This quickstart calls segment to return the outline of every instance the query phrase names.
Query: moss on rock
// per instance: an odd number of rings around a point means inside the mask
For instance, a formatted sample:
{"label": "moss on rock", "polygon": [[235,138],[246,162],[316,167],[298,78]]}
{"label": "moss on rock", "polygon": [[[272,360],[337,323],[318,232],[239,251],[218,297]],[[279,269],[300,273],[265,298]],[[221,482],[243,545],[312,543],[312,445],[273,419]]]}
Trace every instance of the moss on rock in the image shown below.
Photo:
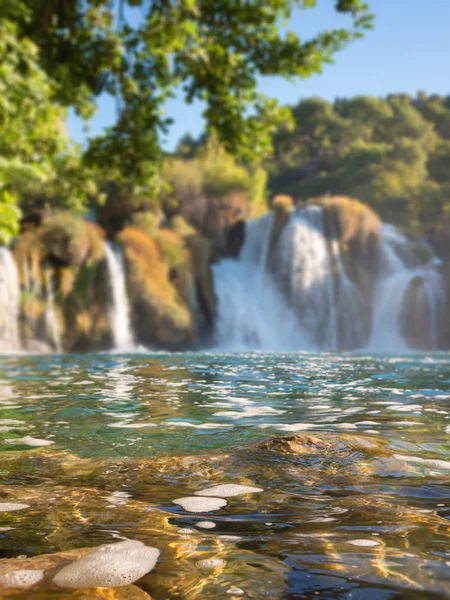
{"label": "moss on rock", "polygon": [[216,309],[216,299],[214,287],[214,280],[211,267],[212,255],[211,243],[209,239],[200,233],[180,216],[176,216],[171,219],[169,223],[169,227],[180,236],[184,239],[191,256],[192,271],[195,283],[196,299],[199,311],[198,318],[199,322],[197,323],[200,336],[204,338],[208,338],[212,331],[214,317]]}
{"label": "moss on rock", "polygon": [[[134,326],[139,342],[148,345],[156,345],[171,349],[179,349],[190,345],[194,338],[194,327],[192,313],[188,304],[170,278],[170,268],[156,241],[138,229],[127,227],[119,234],[118,240],[123,246],[127,267],[128,286],[133,315]],[[166,252],[168,252],[168,234],[163,234],[166,246]],[[172,259],[176,252],[172,247]],[[176,245],[181,249],[177,239]]]}
{"label": "moss on rock", "polygon": [[36,349],[36,343],[47,345],[50,350],[55,344],[47,325],[49,285],[53,288],[54,298],[54,311],[64,350],[68,351],[95,350],[109,347],[111,339],[110,325],[107,312],[108,297],[106,268],[104,260],[104,232],[98,225],[84,221],[79,217],[66,212],[59,212],[46,217],[38,227],[30,228],[16,240],[14,253],[18,268],[21,292],[20,301],[20,330],[23,347]]}

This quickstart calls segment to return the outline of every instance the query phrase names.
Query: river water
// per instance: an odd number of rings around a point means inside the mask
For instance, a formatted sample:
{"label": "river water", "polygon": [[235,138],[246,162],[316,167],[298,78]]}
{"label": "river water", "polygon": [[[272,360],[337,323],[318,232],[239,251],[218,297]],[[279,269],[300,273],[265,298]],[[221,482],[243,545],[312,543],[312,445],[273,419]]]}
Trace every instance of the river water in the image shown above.
{"label": "river water", "polygon": [[[216,353],[154,354],[3,356],[0,363],[0,469],[2,502],[26,503],[27,510],[0,512],[0,558],[27,557],[111,543],[123,537],[143,542],[162,551],[157,567],[137,585],[155,600],[178,598],[226,599],[235,597],[292,600],[315,597],[339,599],[438,598],[450,596],[450,356],[446,354],[396,355],[339,353],[235,354]],[[255,486],[265,491],[228,498],[227,506],[208,513],[191,513],[172,501],[223,482]],[[59,598],[59,592],[50,586],[35,598]],[[33,598],[32,592],[11,591],[0,597]],[[275,437],[295,435],[296,439],[267,442]]]}

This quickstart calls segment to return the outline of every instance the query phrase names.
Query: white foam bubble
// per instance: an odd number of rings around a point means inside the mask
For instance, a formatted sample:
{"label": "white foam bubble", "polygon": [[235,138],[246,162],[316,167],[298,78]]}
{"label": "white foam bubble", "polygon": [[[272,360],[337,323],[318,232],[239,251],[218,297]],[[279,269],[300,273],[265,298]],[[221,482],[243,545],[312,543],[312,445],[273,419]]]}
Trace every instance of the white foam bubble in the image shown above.
{"label": "white foam bubble", "polygon": [[450,461],[448,461],[437,459],[424,459],[419,457],[403,455],[395,454],[392,456],[397,459],[402,460],[406,462],[412,462],[422,464],[431,468],[435,468],[445,470],[450,470]]}
{"label": "white foam bubble", "polygon": [[126,505],[128,500],[131,496],[129,493],[122,491],[116,491],[107,496],[106,499],[111,505],[116,506],[121,506]]}
{"label": "white foam bubble", "polygon": [[221,567],[225,565],[225,561],[221,559],[204,559],[197,562],[197,566],[201,568],[216,568]]}
{"label": "white foam bubble", "polygon": [[103,587],[112,588],[126,586],[139,579],[153,569],[160,553],[158,549],[144,545],[142,542],[128,540],[114,544],[108,544],[100,546],[94,549],[85,556],[65,567],[54,577],[53,582],[60,587],[71,588],[84,588]]}
{"label": "white foam bubble", "polygon": [[12,438],[4,440],[6,443],[15,444],[22,444],[34,447],[42,447],[51,445],[55,443],[53,441],[36,438],[26,436],[22,438]]}
{"label": "white foam bubble", "polygon": [[28,588],[33,586],[44,579],[44,570],[18,570],[3,574],[0,575],[0,587],[13,588]]}
{"label": "white foam bubble", "polygon": [[233,427],[233,424],[215,423],[209,423],[195,424],[187,422],[177,421],[171,421],[166,424],[171,425],[207,430],[210,429],[219,429]]}
{"label": "white foam bubble", "polygon": [[244,494],[249,494],[263,492],[264,490],[260,488],[249,486],[234,484],[222,484],[212,487],[197,491],[195,493],[196,496],[211,496],[223,498],[228,497],[236,496]]}
{"label": "white foam bubble", "polygon": [[321,425],[306,423],[295,423],[293,424],[279,424],[275,425],[265,424],[260,425],[259,428],[265,429],[266,428],[273,428],[280,431],[295,432],[304,431],[321,427]]}
{"label": "white foam bubble", "polygon": [[212,529],[216,527],[216,523],[215,523],[211,521],[201,521],[194,524],[198,527],[204,529]]}
{"label": "white foam bubble", "polygon": [[187,528],[181,528],[176,531],[180,534],[191,534],[195,532],[193,529]]}
{"label": "white foam bubble", "polygon": [[271,407],[265,406],[244,406],[242,411],[220,411],[213,414],[213,416],[221,417],[225,417],[229,418],[238,419],[246,417],[260,416],[269,415],[282,414],[286,412],[285,410],[281,410],[275,409]]}
{"label": "white foam bubble", "polygon": [[7,502],[5,503],[0,503],[0,512],[5,512],[23,510],[29,508],[29,505],[21,503],[15,503]]}
{"label": "white foam bubble", "polygon": [[386,411],[387,410],[402,412],[419,412],[423,409],[422,405],[415,404],[407,405],[403,405],[398,403],[394,403],[389,406],[386,407]]}
{"label": "white foam bubble", "polygon": [[357,539],[347,542],[347,543],[355,546],[366,547],[372,547],[380,545],[380,542],[374,540],[368,539]]}
{"label": "white foam bubble", "polygon": [[108,427],[113,428],[121,428],[136,429],[148,427],[154,427],[157,425],[153,423],[130,423],[122,421],[120,421],[116,423],[112,423],[108,424]]}
{"label": "white foam bubble", "polygon": [[174,503],[179,505],[185,510],[189,512],[199,513],[215,511],[223,507],[227,504],[226,500],[222,498],[212,497],[195,496],[193,497],[185,497],[179,498],[173,501]]}

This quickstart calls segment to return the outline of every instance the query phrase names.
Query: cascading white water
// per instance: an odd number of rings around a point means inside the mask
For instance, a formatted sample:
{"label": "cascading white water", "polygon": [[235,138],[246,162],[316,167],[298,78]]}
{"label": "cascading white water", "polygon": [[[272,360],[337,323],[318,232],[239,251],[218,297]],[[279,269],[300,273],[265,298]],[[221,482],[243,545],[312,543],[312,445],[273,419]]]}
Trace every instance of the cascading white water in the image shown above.
{"label": "cascading white water", "polygon": [[345,272],[337,241],[326,239],[323,208],[316,206],[308,206],[292,213],[278,240],[270,270],[268,267],[268,257],[272,240],[273,216],[271,212],[260,219],[247,222],[245,240],[239,260],[225,260],[215,267],[215,278],[218,303],[217,341],[221,348],[260,348],[266,350],[289,349],[339,349],[342,338],[348,344],[361,339],[363,326],[361,308],[357,290]]}
{"label": "cascading white water", "polygon": [[323,211],[320,206],[311,206],[294,212],[281,235],[277,250],[277,258],[276,263],[281,282],[285,282],[287,293],[291,303],[295,308],[304,327],[319,348],[337,349],[338,339],[336,309],[334,298],[334,287],[331,255],[329,249],[329,245],[324,232]]}
{"label": "cascading white water", "polygon": [[[411,242],[397,229],[391,225],[381,225],[381,232],[382,237],[380,263],[380,273],[375,296],[372,332],[369,349],[376,351],[401,352],[409,349],[409,345],[402,335],[401,326],[401,314],[404,309],[406,296],[408,290],[415,280],[420,282],[428,309],[430,330],[428,334],[430,348],[437,348],[439,339],[438,322],[445,305],[445,293],[442,278],[436,267],[436,260],[431,260],[425,265],[417,266],[414,262],[414,254]],[[423,243],[422,248],[429,250]]]}
{"label": "cascading white water", "polygon": [[62,345],[59,327],[55,312],[54,291],[51,271],[49,266],[45,265],[44,275],[45,273],[45,290],[46,302],[45,321],[46,333],[54,348],[58,352],[62,352]]}
{"label": "cascading white water", "polygon": [[267,271],[267,263],[273,224],[273,215],[269,213],[260,219],[247,221],[245,240],[239,260],[227,259],[214,266],[214,275],[218,304],[216,324],[216,342],[219,349],[236,351],[257,350],[280,350],[311,349],[311,343],[308,336],[301,326],[293,311],[277,288],[275,282]]}
{"label": "cascading white water", "polygon": [[4,247],[0,247],[0,352],[18,351],[19,347],[18,318],[19,308],[19,283],[17,269],[12,255],[10,251]]}
{"label": "cascading white water", "polygon": [[363,324],[361,309],[357,290],[345,271],[338,242],[331,236],[326,236],[323,207],[317,206],[308,206],[293,213],[281,236],[277,251],[277,267],[279,274],[278,279],[286,289],[290,302],[295,308],[303,326],[319,348],[334,350],[342,346],[353,347],[357,345],[362,336]]}
{"label": "cascading white water", "polygon": [[[385,225],[381,227],[380,271],[373,298],[372,326],[369,331],[370,301],[352,280],[346,270],[338,241],[332,231],[325,231],[323,209],[318,206],[310,206],[292,212],[275,245],[273,235],[273,215],[269,213],[260,219],[246,222],[245,241],[238,260],[222,260],[214,269],[218,306],[216,337],[219,348],[236,350],[351,349],[365,347],[370,333],[369,349],[376,351],[408,351],[410,338],[414,347],[437,348],[439,343],[439,321],[444,311],[446,298],[442,279],[430,250],[423,242],[412,242],[393,226]],[[415,321],[414,326],[408,327],[408,319]],[[423,265],[426,253],[430,260]],[[404,337],[405,327],[408,341]]]}
{"label": "cascading white water", "polygon": [[105,245],[105,256],[107,265],[111,296],[110,316],[112,325],[114,344],[115,350],[126,350],[132,348],[134,344],[134,338],[131,326],[131,311],[126,288],[126,280],[124,262],[122,254],[119,250],[114,250],[107,242]]}

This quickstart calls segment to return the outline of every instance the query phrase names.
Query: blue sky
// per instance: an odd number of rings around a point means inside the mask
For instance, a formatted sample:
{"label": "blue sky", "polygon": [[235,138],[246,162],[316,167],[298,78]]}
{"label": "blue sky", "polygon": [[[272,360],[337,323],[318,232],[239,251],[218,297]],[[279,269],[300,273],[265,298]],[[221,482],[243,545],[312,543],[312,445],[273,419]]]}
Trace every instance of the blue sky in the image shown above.
{"label": "blue sky", "polygon": [[[303,97],[318,96],[331,100],[337,97],[348,97],[361,94],[380,96],[397,92],[414,94],[419,90],[446,95],[450,95],[450,0],[369,0],[372,12],[376,15],[374,30],[367,32],[366,37],[353,43],[336,55],[334,64],[325,66],[322,74],[291,83],[279,78],[265,78],[260,81],[260,88],[264,93],[276,97],[284,104],[293,104]],[[302,38],[307,39],[318,31],[347,25],[350,19],[333,11],[334,0],[318,0],[318,7],[304,11],[297,11],[290,25]],[[188,132],[196,136],[204,130],[201,103],[186,106],[181,97],[168,101],[164,111],[176,120],[164,142],[165,149],[172,150],[182,135]],[[114,119],[114,101],[107,97],[99,99],[97,112],[90,124],[92,134],[98,133]],[[83,142],[86,137],[81,120],[71,114],[68,120],[68,130],[76,141]]]}

